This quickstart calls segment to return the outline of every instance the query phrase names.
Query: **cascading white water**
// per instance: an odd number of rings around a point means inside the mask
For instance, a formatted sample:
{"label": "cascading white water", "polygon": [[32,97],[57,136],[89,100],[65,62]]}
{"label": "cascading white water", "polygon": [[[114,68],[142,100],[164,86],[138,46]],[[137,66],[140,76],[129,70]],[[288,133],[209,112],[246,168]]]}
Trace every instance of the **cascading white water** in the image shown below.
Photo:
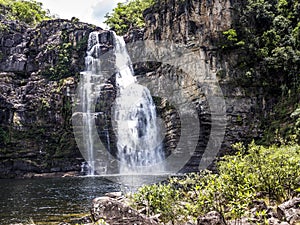
{"label": "cascading white water", "polygon": [[[163,159],[163,155],[159,127],[157,126],[156,109],[149,90],[145,87],[137,84],[135,79],[131,61],[126,49],[125,43],[122,37],[115,36],[115,45],[116,65],[118,72],[116,76],[116,83],[118,87],[118,94],[115,106],[115,119],[117,131],[117,139],[118,157],[121,162],[119,170],[120,174],[137,174],[155,172],[148,170],[149,166],[152,166],[159,162]],[[157,171],[162,171],[162,168],[157,169]]]}
{"label": "cascading white water", "polygon": [[[161,143],[159,136],[159,130],[156,120],[156,110],[150,93],[147,88],[136,83],[136,79],[134,75],[131,61],[127,51],[125,43],[122,37],[120,37],[113,33],[114,41],[114,47],[113,54],[115,57],[115,65],[117,72],[116,76],[117,96],[115,103],[113,119],[117,141],[117,156],[119,160],[119,174],[138,174],[150,172],[147,168],[154,165],[158,162],[162,161],[163,157]],[[95,113],[95,102],[101,93],[101,88],[105,79],[101,71],[101,60],[106,60],[106,57],[101,57],[101,46],[99,40],[99,32],[92,32],[89,36],[87,51],[87,55],[85,59],[86,67],[86,71],[81,73],[83,82],[80,90],[80,97],[82,117],[83,132],[84,136],[83,141],[84,148],[87,153],[86,159],[89,166],[88,175],[95,175],[100,159],[98,159],[95,141],[95,119],[99,113]],[[106,133],[108,143],[109,141],[108,129]],[[160,167],[159,171],[163,171]]]}
{"label": "cascading white water", "polygon": [[82,84],[80,96],[82,108],[83,132],[85,136],[84,141],[84,147],[87,151],[88,175],[95,175],[95,148],[94,143],[93,136],[95,132],[93,129],[96,114],[94,110],[94,102],[101,90],[100,82],[102,78],[100,63],[99,59],[101,51],[99,41],[99,32],[92,32],[89,36],[87,50],[87,55],[85,59],[86,71],[82,72],[81,73],[83,81]]}

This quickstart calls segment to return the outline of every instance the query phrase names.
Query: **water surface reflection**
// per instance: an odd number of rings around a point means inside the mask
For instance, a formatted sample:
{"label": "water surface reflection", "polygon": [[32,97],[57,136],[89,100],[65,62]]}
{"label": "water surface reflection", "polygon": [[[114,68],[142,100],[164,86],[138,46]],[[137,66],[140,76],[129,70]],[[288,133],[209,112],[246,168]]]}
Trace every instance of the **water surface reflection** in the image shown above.
{"label": "water surface reflection", "polygon": [[116,191],[120,191],[120,185],[112,182],[102,177],[66,177],[64,178],[54,178],[32,179],[15,179],[8,180],[4,179],[0,181],[0,224],[5,225],[27,221],[31,219],[37,224],[42,224],[43,221],[46,224],[56,221],[64,221],[69,217],[88,212],[93,198],[101,196],[108,192]]}

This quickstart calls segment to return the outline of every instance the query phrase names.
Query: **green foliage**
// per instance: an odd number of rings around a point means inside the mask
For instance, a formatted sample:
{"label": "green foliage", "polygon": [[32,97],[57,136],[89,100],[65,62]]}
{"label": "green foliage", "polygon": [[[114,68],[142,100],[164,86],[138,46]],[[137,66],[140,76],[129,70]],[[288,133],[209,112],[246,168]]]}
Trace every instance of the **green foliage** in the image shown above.
{"label": "green foliage", "polygon": [[[246,55],[242,60],[246,63],[246,68],[253,68],[254,73],[251,79],[252,84],[262,85],[273,94],[286,92],[289,88],[295,90],[300,86],[299,77],[300,53],[299,46],[300,42],[299,35],[299,23],[300,13],[299,9],[300,5],[299,1],[283,0],[245,0],[243,6],[239,5],[238,11],[240,12],[239,19],[234,26],[234,28],[222,33],[228,41],[236,42],[238,37],[245,44],[239,49],[243,49]],[[280,87],[284,84],[287,88],[283,91]],[[245,80],[250,79],[245,74]],[[242,46],[234,45],[237,48]]]}
{"label": "green foliage", "polygon": [[[8,27],[6,24],[0,23],[0,32],[8,31],[9,28]],[[1,57],[0,59],[1,61]]]}
{"label": "green foliage", "polygon": [[38,2],[34,0],[0,0],[0,5],[4,6],[6,9],[4,11],[7,18],[13,20],[18,20],[26,23],[30,25],[35,25],[40,22],[51,18],[50,14],[48,10],[44,10],[43,7],[42,3]]}
{"label": "green foliage", "polygon": [[[296,142],[300,145],[300,138],[299,125],[297,122],[298,117],[295,111],[297,108],[300,97],[298,93],[294,93],[290,90],[287,90],[288,94],[280,97],[277,103],[274,107],[272,113],[263,123],[266,127],[263,138],[259,142],[268,144],[271,143],[279,145],[281,144],[285,144],[289,142]],[[282,85],[283,90],[287,88],[286,86]]]}
{"label": "green foliage", "polygon": [[250,185],[255,191],[263,194],[273,200],[280,202],[287,200],[295,195],[295,190],[299,187],[300,169],[300,146],[296,144],[290,145],[283,145],[279,147],[275,146],[266,147],[255,145],[253,142],[249,147],[247,153],[245,153],[245,148],[240,145],[235,147],[239,150],[238,154],[234,156],[224,156],[224,161],[220,162],[219,167],[220,174],[229,174],[231,178],[235,178],[229,181],[235,183],[235,185]]}
{"label": "green foliage", "polygon": [[241,40],[238,39],[238,36],[236,30],[232,29],[230,29],[228,30],[223,32],[223,34],[225,37],[225,42],[222,46],[223,50],[224,48],[228,48],[236,46],[241,46],[245,45],[245,42]]}
{"label": "green foliage", "polygon": [[154,4],[155,0],[131,0],[125,3],[118,3],[117,7],[115,8],[111,14],[106,14],[104,23],[105,23],[119,35],[123,35],[124,34],[131,28],[141,28],[145,25],[144,22],[143,16],[142,14],[145,9],[148,8]]}
{"label": "green foliage", "polygon": [[49,44],[46,50],[49,55],[53,56],[52,61],[51,59],[51,64],[47,66],[43,71],[42,69],[42,74],[46,77],[51,80],[58,80],[72,76],[79,76],[78,68],[75,67],[80,65],[74,63],[74,55],[84,53],[86,50],[88,35],[84,36],[83,38],[76,42],[70,37],[70,33],[73,32],[69,30],[65,30],[61,32],[60,39],[60,43]]}
{"label": "green foliage", "polygon": [[45,71],[45,75],[50,76],[48,77],[52,80],[58,80],[62,78],[66,77],[70,75],[69,66],[71,62],[71,56],[72,44],[70,43],[63,43],[56,48],[58,55],[57,63],[53,66],[47,69],[49,70]]}
{"label": "green foliage", "polygon": [[236,68],[240,71],[239,75],[234,78],[237,84],[241,86],[250,86],[260,90],[263,94],[268,105],[272,100],[272,112],[267,115],[261,125],[261,130],[266,130],[264,140],[264,144],[272,144],[276,139],[276,135],[280,136],[284,139],[290,139],[289,135],[294,135],[294,117],[289,117],[299,103],[300,79],[300,6],[299,1],[285,0],[244,0],[238,2],[234,5],[237,19],[233,21],[231,29],[222,32],[222,38],[220,42],[220,48],[223,54],[234,52],[240,56],[236,62]]}
{"label": "green foliage", "polygon": [[58,56],[56,57],[53,65],[48,67],[43,71],[43,75],[47,77],[51,80],[58,80],[67,77],[68,77],[74,72],[71,70],[72,58],[72,51],[76,49],[79,50],[80,46],[74,47],[72,43],[69,42],[69,38],[68,34],[65,30],[61,35],[61,44],[57,45],[51,45],[47,46],[47,51],[51,52],[52,51],[53,51],[55,56]]}
{"label": "green foliage", "polygon": [[153,215],[160,214],[162,215],[160,219],[165,222],[170,221],[175,221],[179,215],[174,205],[178,202],[179,198],[179,193],[171,184],[161,185],[155,184],[151,186],[144,186],[139,189],[139,192],[134,195],[134,202],[141,204],[135,206],[138,208],[142,206],[146,209],[146,213],[148,216]]}
{"label": "green foliage", "polygon": [[[278,203],[295,196],[300,187],[300,145],[284,145],[280,147],[274,146],[268,147],[258,146],[253,143],[246,148],[239,143],[234,146],[238,151],[236,155],[230,156],[226,156],[218,163],[219,175],[206,171],[187,175],[183,178],[175,177],[170,179],[168,183],[141,187],[133,196],[132,201],[133,206],[138,209],[145,208],[148,216],[159,215],[160,220],[165,223],[169,221],[182,223],[187,220],[194,219],[201,215],[213,210],[220,212],[227,220],[237,219],[243,216],[247,211],[258,194],[267,202],[274,200]],[[260,212],[260,217],[264,219],[264,212]]]}

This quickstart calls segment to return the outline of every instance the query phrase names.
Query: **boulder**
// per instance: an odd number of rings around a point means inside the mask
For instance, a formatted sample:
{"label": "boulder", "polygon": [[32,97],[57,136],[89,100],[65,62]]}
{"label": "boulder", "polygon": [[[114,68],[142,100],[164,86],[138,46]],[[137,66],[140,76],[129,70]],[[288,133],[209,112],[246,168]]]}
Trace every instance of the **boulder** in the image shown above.
{"label": "boulder", "polygon": [[290,200],[286,202],[285,202],[277,207],[277,213],[280,220],[284,220],[288,222],[290,224],[299,224],[300,220],[300,198],[294,198]]}
{"label": "boulder", "polygon": [[93,204],[91,212],[92,217],[95,222],[102,220],[109,224],[118,225],[130,225],[134,224],[139,225],[157,225],[158,223],[152,219],[140,213],[136,210],[132,208],[125,203],[109,197],[105,195],[104,197],[100,197],[93,200]]}

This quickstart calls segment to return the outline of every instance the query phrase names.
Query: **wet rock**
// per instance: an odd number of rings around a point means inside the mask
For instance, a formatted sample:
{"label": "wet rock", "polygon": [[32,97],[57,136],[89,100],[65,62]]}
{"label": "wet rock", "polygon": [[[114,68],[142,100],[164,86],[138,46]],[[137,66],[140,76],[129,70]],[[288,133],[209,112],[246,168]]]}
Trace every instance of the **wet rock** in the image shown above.
{"label": "wet rock", "polygon": [[[230,0],[220,1],[215,0],[209,1],[183,1],[169,0],[167,1],[159,1],[143,13],[146,24],[143,40],[148,41],[152,40],[160,44],[166,43],[165,49],[177,49],[170,54],[174,54],[174,66],[171,61],[166,63],[147,65],[140,63],[135,68],[141,75],[138,79],[147,79],[147,86],[153,95],[166,98],[161,101],[156,100],[159,116],[164,119],[166,132],[164,140],[164,146],[166,150],[166,155],[179,153],[184,150],[179,148],[184,133],[192,133],[188,128],[183,128],[178,113],[182,107],[175,104],[182,97],[185,103],[191,103],[189,108],[197,109],[198,118],[191,119],[200,121],[200,133],[189,137],[190,141],[184,144],[187,146],[198,140],[194,153],[180,172],[191,172],[208,168],[215,171],[213,159],[224,155],[233,153],[232,144],[238,141],[246,142],[262,134],[258,127],[259,121],[259,98],[257,94],[249,95],[245,93],[256,93],[249,87],[238,87],[231,84],[230,75],[238,72],[235,68],[236,56],[225,57],[221,59],[218,55],[218,47],[215,42],[218,38],[219,32],[230,28],[234,15],[232,8],[235,2]],[[218,83],[226,106],[220,107],[225,110],[216,110],[210,106],[218,104],[211,102],[210,81]],[[217,153],[207,153],[206,149],[218,149]],[[185,60],[192,57],[194,53],[197,54],[197,60]],[[209,136],[214,134],[214,141],[209,141]],[[210,165],[205,165],[204,161],[211,161]],[[226,116],[219,115],[226,111]],[[187,53],[187,57],[179,57]],[[168,52],[164,55],[168,58]],[[201,159],[204,155],[207,159]],[[137,57],[136,61],[141,60]],[[137,50],[132,52],[141,52]]]}
{"label": "wet rock", "polygon": [[[1,21],[8,29],[1,32],[0,45],[0,72],[6,72],[0,74],[0,88],[4,91],[0,93],[0,127],[4,134],[0,139],[0,158],[11,158],[0,162],[0,177],[15,176],[13,169],[14,161],[21,157],[26,159],[30,157],[42,174],[54,171],[64,171],[79,170],[82,160],[75,141],[71,124],[71,108],[75,91],[78,83],[78,73],[84,70],[88,36],[91,31],[99,30],[99,38],[102,44],[101,51],[107,60],[102,66],[103,74],[109,81],[97,102],[96,108],[100,108],[106,112],[107,120],[97,118],[98,132],[103,143],[107,140],[104,134],[108,129],[112,149],[116,149],[115,134],[111,127],[103,129],[103,124],[111,124],[111,108],[115,95],[115,90],[113,77],[114,61],[110,54],[114,43],[111,33],[93,25],[60,19],[44,21],[34,28],[30,28],[23,24],[0,17]],[[246,97],[244,89],[230,86],[230,82],[226,83],[231,66],[228,61],[222,61],[218,59],[214,40],[221,31],[231,28],[231,1],[180,1],[160,1],[144,13],[146,24],[146,29],[131,29],[125,37],[126,42],[131,42],[143,40],[167,40],[171,42],[184,44],[184,48],[201,56],[199,60],[201,67],[195,76],[191,76],[189,71],[183,72],[181,68],[173,68],[160,62],[137,63],[133,66],[140,76],[149,79],[151,92],[155,96],[155,91],[168,92],[167,87],[172,86],[175,90],[167,94],[171,96],[183,96],[187,102],[191,102],[200,118],[200,133],[188,139],[198,141],[194,154],[181,172],[199,171],[199,164],[208,144],[211,131],[213,113],[209,107],[209,103],[205,95],[205,85],[199,77],[203,74],[207,74],[215,79],[218,70],[223,69],[221,74],[224,78],[221,82],[227,109],[226,118],[216,125],[227,123],[225,138],[222,144],[219,156],[230,153],[232,144],[236,142],[256,138],[259,134],[259,130],[255,125],[257,120],[254,115],[259,103],[255,97]],[[164,119],[166,133],[163,141],[166,156],[185,150],[177,148],[181,133],[190,134],[190,130],[182,128],[179,113],[179,108],[173,108],[171,100],[161,99],[159,92],[155,100],[159,116]],[[213,137],[214,141],[223,137]],[[140,62],[141,58],[134,60]],[[112,155],[117,155],[111,150]]]}
{"label": "wet rock", "polygon": [[100,220],[104,220],[105,222],[109,224],[120,225],[130,225],[134,224],[139,225],[157,225],[158,223],[152,219],[142,214],[141,214],[136,210],[130,207],[126,204],[120,201],[118,201],[114,199],[107,196],[103,197],[100,197],[93,200],[93,205],[91,211],[92,217],[95,222]]}
{"label": "wet rock", "polygon": [[145,39],[166,40],[172,40],[176,42],[187,42],[194,39],[200,39],[202,45],[210,45],[213,40],[213,38],[217,36],[218,31],[225,30],[229,28],[232,20],[230,6],[231,8],[231,1],[227,0],[223,1],[211,0],[213,1],[185,1],[179,2],[175,0],[168,1],[160,1],[152,7],[144,11],[144,15],[146,23]]}

